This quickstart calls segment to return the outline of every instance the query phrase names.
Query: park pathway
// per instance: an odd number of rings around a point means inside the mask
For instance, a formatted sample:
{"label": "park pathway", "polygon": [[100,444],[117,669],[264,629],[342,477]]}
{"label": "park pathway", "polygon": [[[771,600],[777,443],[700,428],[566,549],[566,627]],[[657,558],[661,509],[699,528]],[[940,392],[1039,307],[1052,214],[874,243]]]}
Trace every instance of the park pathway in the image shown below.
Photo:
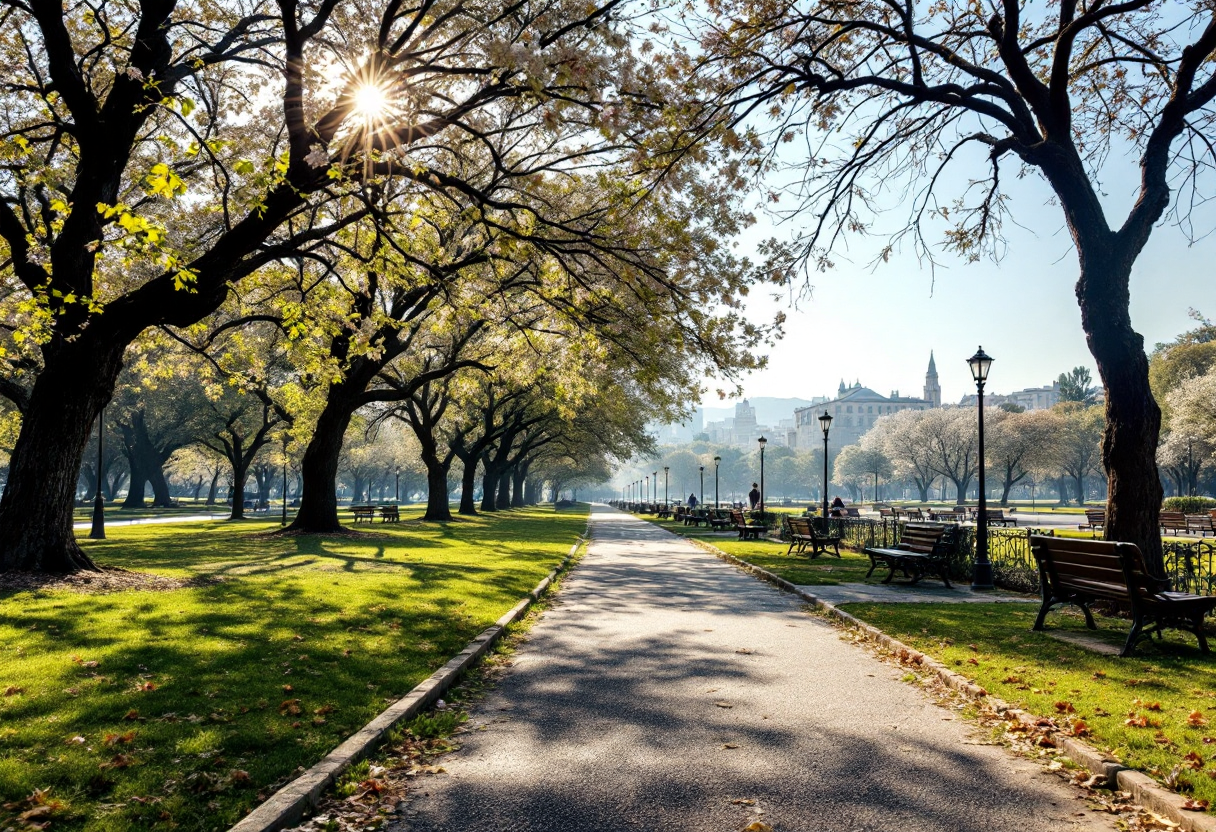
{"label": "park pathway", "polygon": [[983,742],[977,731],[898,678],[902,672],[841,639],[831,625],[802,611],[801,601],[745,574],[664,530],[606,507],[593,507],[590,548],[495,690],[474,710],[461,750],[442,760],[447,773],[418,781],[414,799],[390,827],[395,832],[613,832],[621,831],[733,832],[759,819],[781,832],[1052,832],[1059,830],[1114,830],[1110,817],[1091,813],[1073,789],[1036,765]]}

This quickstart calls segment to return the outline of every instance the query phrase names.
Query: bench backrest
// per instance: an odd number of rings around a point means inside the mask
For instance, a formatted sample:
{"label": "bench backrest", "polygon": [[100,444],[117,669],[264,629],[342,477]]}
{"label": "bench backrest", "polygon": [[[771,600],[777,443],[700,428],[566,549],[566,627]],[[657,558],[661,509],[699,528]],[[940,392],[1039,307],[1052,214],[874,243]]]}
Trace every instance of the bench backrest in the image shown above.
{"label": "bench backrest", "polygon": [[1186,515],[1181,511],[1160,510],[1159,515],[1159,523],[1164,524],[1170,524],[1185,525],[1186,519]]}
{"label": "bench backrest", "polygon": [[746,522],[742,511],[736,510],[731,510],[730,513],[731,521],[736,525],[745,525]]}
{"label": "bench backrest", "polygon": [[942,525],[909,523],[904,526],[898,548],[921,554],[933,554],[946,531],[946,527]]}
{"label": "bench backrest", "polygon": [[787,521],[792,535],[811,536],[811,526],[809,518],[802,517],[788,516]]}
{"label": "bench backrest", "polygon": [[1104,524],[1106,512],[1105,509],[1086,509],[1085,514],[1088,522],[1092,524]]}
{"label": "bench backrest", "polygon": [[1211,516],[1204,514],[1199,514],[1195,515],[1185,515],[1186,525],[1190,528],[1196,528],[1208,530],[1213,529],[1213,522]]}
{"label": "bench backrest", "polygon": [[1031,549],[1038,563],[1043,590],[1064,599],[1075,593],[1093,597],[1132,602],[1167,588],[1168,584],[1152,577],[1145,568],[1141,552],[1134,544],[1117,542],[1031,535],[1030,540]]}
{"label": "bench backrest", "polygon": [[1004,520],[1004,513],[1002,509],[985,509],[985,515],[987,519]]}

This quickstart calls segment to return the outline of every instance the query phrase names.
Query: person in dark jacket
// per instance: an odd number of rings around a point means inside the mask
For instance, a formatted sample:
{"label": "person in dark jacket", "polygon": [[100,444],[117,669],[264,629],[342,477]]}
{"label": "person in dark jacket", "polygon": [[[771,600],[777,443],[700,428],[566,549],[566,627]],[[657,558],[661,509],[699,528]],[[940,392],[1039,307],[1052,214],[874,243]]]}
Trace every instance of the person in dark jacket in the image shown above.
{"label": "person in dark jacket", "polygon": [[756,510],[760,502],[761,496],[759,489],[758,483],[753,483],[752,488],[748,495],[751,510]]}

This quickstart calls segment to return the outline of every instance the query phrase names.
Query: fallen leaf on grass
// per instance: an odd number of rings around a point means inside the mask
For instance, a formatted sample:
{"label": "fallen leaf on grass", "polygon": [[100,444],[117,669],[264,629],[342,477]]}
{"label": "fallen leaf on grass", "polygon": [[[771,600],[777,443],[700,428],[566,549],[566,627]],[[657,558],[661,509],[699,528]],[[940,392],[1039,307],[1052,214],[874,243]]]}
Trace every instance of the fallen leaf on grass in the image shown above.
{"label": "fallen leaf on grass", "polygon": [[126,721],[139,721],[141,718],[139,711],[135,709],[131,709],[124,715],[123,720]]}
{"label": "fallen leaf on grass", "polygon": [[1073,736],[1080,737],[1088,736],[1091,732],[1089,727],[1082,719],[1074,719],[1070,727],[1070,732]]}
{"label": "fallen leaf on grass", "polygon": [[1187,725],[1190,727],[1202,727],[1208,724],[1207,718],[1198,710],[1194,710],[1189,715],[1187,719]]}
{"label": "fallen leaf on grass", "polygon": [[978,661],[975,657],[972,657],[967,659],[967,663],[978,666],[979,662]]}
{"label": "fallen leaf on grass", "polygon": [[286,684],[282,686],[282,690],[286,693],[290,693],[293,692],[293,686],[290,684]]}
{"label": "fallen leaf on grass", "polygon": [[314,709],[314,714],[319,716],[323,716],[328,714],[334,712],[335,708],[334,706],[327,704]]}
{"label": "fallen leaf on grass", "polygon": [[9,697],[22,694],[24,693],[24,688],[16,686],[7,686],[3,692],[3,697]]}
{"label": "fallen leaf on grass", "polygon": [[136,732],[133,730],[121,734],[111,733],[106,733],[103,741],[105,745],[110,746],[121,744],[129,744],[135,739]]}
{"label": "fallen leaf on grass", "polygon": [[1193,751],[1185,755],[1183,759],[1188,767],[1198,771],[1205,767],[1205,760],[1197,753]]}
{"label": "fallen leaf on grass", "polygon": [[116,755],[109,761],[100,765],[100,769],[124,769],[129,767],[134,764],[134,759],[128,755],[120,753]]}
{"label": "fallen leaf on grass", "polygon": [[1053,704],[1058,713],[1075,713],[1076,709],[1072,703],[1068,701],[1058,701]]}
{"label": "fallen leaf on grass", "polygon": [[280,705],[278,709],[281,715],[298,715],[301,713],[300,700],[294,698],[292,699],[284,700]]}
{"label": "fallen leaf on grass", "polygon": [[151,692],[156,690],[157,686],[154,682],[148,681],[149,682],[138,683],[136,686],[136,690],[140,692]]}

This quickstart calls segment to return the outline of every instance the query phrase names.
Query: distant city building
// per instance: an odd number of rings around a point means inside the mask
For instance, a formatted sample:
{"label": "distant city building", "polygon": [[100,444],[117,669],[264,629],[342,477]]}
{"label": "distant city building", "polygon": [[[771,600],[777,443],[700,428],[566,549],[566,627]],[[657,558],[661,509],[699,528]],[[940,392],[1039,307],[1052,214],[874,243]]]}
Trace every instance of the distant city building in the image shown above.
{"label": "distant city building", "polygon": [[[1048,409],[1060,402],[1059,384],[1057,380],[1050,386],[1035,388],[1027,388],[1007,395],[999,394],[985,394],[985,407],[997,407],[1005,403],[1015,404],[1027,411]],[[977,406],[978,396],[974,392],[962,397],[959,404],[965,407],[973,407]]]}
{"label": "distant city building", "polygon": [[817,448],[822,442],[822,431],[818,420],[825,409],[833,418],[830,431],[830,452],[834,456],[837,449],[856,443],[883,416],[910,409],[923,410],[940,406],[941,392],[934,360],[931,353],[924,386],[925,398],[903,397],[895,390],[887,397],[856,382],[848,388],[842,379],[836,398],[820,405],[795,410],[797,448]]}

